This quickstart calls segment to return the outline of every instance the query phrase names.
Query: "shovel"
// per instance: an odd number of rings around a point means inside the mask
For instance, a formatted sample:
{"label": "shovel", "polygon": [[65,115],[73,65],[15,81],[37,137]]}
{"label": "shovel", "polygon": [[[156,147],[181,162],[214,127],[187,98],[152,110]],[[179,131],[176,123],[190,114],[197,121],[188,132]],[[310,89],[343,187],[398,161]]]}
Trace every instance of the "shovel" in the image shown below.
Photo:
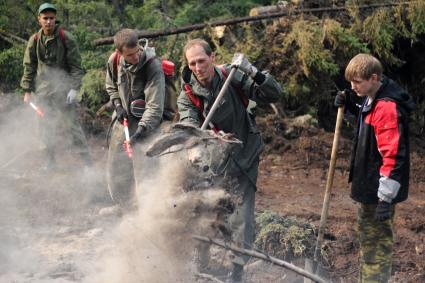
{"label": "shovel", "polygon": [[201,130],[206,130],[218,106],[228,87],[231,82],[233,76],[236,71],[236,67],[232,67],[231,71],[226,80],[216,99],[211,108],[201,127]]}
{"label": "shovel", "polygon": [[[333,183],[337,153],[339,142],[339,138],[341,134],[341,126],[343,118],[344,110],[344,106],[338,108],[334,137],[333,142],[330,162],[328,174],[327,176],[326,187],[320,222],[319,226],[318,235],[314,252],[313,263],[310,259],[306,259],[305,266],[306,271],[313,273],[321,273],[317,270],[318,268],[319,258],[324,235],[325,228],[327,219],[330,200],[331,191]],[[308,283],[313,282],[309,279],[305,279],[303,283]]]}

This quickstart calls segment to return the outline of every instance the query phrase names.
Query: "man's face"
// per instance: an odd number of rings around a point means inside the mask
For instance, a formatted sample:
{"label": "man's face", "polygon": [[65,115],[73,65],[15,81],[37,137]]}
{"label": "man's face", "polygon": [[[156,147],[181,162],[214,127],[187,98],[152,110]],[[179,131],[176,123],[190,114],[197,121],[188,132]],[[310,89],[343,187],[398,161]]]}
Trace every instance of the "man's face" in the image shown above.
{"label": "man's face", "polygon": [[351,81],[351,87],[356,93],[359,97],[372,96],[374,95],[377,89],[377,86],[380,82],[378,77],[376,74],[372,74],[372,76],[368,79],[363,79],[357,76],[354,77]]}
{"label": "man's face", "polygon": [[201,45],[194,45],[186,51],[185,55],[188,63],[189,69],[193,72],[200,83],[204,86],[208,86],[214,76],[214,52],[209,57],[206,53],[204,49]]}
{"label": "man's face", "polygon": [[135,46],[137,47],[127,48],[129,47],[123,47],[121,54],[124,58],[126,62],[132,65],[135,65],[139,63],[142,52],[142,51],[139,45]]}
{"label": "man's face", "polygon": [[56,19],[56,13],[52,11],[46,11],[44,12],[39,14],[38,19],[40,25],[45,35],[52,35],[54,31],[55,27]]}

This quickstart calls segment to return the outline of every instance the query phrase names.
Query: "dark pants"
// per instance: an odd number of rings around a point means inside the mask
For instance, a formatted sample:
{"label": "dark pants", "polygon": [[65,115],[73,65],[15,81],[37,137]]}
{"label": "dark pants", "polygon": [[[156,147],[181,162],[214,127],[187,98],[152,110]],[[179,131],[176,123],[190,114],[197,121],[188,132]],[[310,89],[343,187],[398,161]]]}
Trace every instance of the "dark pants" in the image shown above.
{"label": "dark pants", "polygon": [[[157,170],[158,163],[156,158],[148,158],[145,154],[147,146],[160,130],[152,130],[148,135],[143,137],[140,141],[132,145],[133,157],[129,157],[123,146],[125,139],[124,126],[116,120],[112,127],[111,136],[108,152],[107,171],[107,182],[110,195],[113,201],[125,208],[132,208],[136,203],[135,195],[137,190],[143,192],[143,183],[151,177]],[[129,131],[130,135],[135,132],[138,126],[138,119],[129,117]],[[136,186],[139,187],[136,191]]]}
{"label": "dark pants", "polygon": [[[229,224],[232,231],[232,240],[237,246],[248,249],[252,249],[252,245],[255,237],[255,193],[259,162],[257,159],[246,172],[248,176],[243,174],[238,177],[238,189],[241,190],[243,195],[242,202],[236,206],[235,210],[229,218]],[[242,256],[234,254],[233,262],[240,265],[245,265],[249,259],[249,256]]]}
{"label": "dark pants", "polygon": [[[125,140],[124,127],[119,121],[115,121],[112,127],[109,147],[108,151],[107,172],[107,183],[109,192],[112,200],[123,207],[127,207],[133,200],[135,189],[135,182],[133,165],[133,161],[127,154],[123,146]],[[130,133],[133,133],[137,127],[137,121],[130,121],[129,125]]]}

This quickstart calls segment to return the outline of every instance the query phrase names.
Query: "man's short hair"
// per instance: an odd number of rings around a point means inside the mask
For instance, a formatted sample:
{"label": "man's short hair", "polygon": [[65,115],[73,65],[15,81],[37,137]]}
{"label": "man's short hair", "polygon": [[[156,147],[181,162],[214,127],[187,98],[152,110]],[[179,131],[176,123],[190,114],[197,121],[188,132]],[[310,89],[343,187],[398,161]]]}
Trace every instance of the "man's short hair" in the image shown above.
{"label": "man's short hair", "polygon": [[200,38],[196,38],[196,39],[189,40],[184,47],[183,53],[186,57],[186,51],[194,46],[198,45],[202,47],[207,55],[209,56],[212,54],[212,50],[210,44],[209,46],[208,42]]}
{"label": "man's short hair", "polygon": [[347,81],[352,81],[355,77],[359,77],[362,79],[369,79],[373,74],[377,74],[379,79],[381,78],[383,71],[382,65],[378,59],[373,56],[369,54],[360,53],[351,59],[345,70],[345,77]]}
{"label": "man's short hair", "polygon": [[122,29],[115,34],[114,38],[114,42],[115,46],[118,51],[122,52],[124,47],[129,48],[133,48],[137,46],[138,46],[138,39],[136,31],[132,29]]}

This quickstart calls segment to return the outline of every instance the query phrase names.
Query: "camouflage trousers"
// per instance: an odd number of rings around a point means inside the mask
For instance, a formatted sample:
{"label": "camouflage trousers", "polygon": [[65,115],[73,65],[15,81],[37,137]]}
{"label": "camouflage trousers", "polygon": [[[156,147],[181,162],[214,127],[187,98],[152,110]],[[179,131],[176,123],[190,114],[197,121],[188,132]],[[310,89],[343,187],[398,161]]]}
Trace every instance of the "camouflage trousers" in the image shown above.
{"label": "camouflage trousers", "polygon": [[373,218],[377,204],[360,204],[358,211],[358,232],[360,245],[359,274],[359,283],[384,283],[389,281],[391,274],[391,270],[393,247],[393,222],[395,209],[395,205],[391,205],[392,213],[391,218],[385,221],[378,221]]}

